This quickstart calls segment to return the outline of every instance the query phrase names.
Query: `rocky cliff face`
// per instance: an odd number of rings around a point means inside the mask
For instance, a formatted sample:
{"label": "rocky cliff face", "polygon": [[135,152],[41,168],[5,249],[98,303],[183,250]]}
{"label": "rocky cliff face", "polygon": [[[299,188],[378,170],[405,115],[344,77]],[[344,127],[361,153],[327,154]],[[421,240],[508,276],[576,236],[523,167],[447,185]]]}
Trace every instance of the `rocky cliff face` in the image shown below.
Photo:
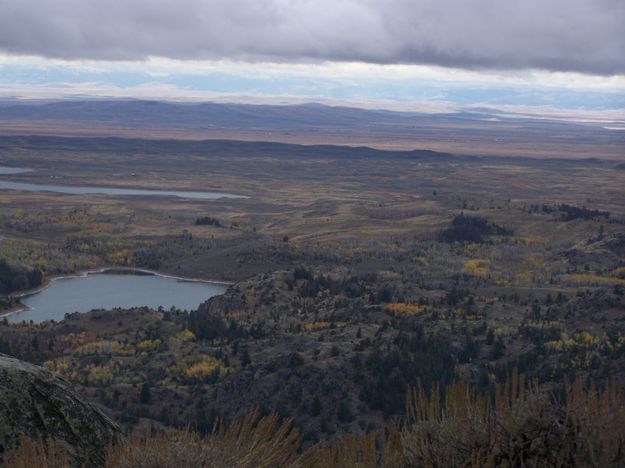
{"label": "rocky cliff face", "polygon": [[107,444],[120,433],[118,427],[99,410],[82,400],[68,382],[55,377],[46,369],[0,354],[0,465],[3,454],[15,448],[22,434],[32,437],[52,438],[56,443],[66,446],[73,461],[86,461],[88,466],[103,464]]}

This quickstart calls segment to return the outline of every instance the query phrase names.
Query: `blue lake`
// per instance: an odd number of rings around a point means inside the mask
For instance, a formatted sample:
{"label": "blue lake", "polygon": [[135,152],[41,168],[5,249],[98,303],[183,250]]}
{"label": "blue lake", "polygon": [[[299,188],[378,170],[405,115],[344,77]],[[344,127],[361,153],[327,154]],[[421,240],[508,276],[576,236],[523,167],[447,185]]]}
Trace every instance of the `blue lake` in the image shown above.
{"label": "blue lake", "polygon": [[23,173],[30,172],[30,169],[13,167],[6,167],[0,166],[0,175],[4,175],[19,174]]}
{"label": "blue lake", "polygon": [[[169,190],[137,189],[131,189],[112,187],[78,186],[72,186],[37,184],[0,180],[0,190],[12,190],[33,191],[38,192],[43,191],[60,193],[81,195],[88,194],[98,194],[120,196],[172,196],[189,199],[201,199],[212,200],[223,198],[240,199],[249,197],[226,193],[216,192]],[[29,169],[6,167],[0,166],[0,175],[8,175],[29,172]]]}
{"label": "blue lake", "polygon": [[125,308],[147,306],[153,308],[163,307],[169,310],[172,306],[181,309],[192,310],[211,297],[225,292],[227,286],[222,284],[206,282],[181,280],[176,278],[157,275],[104,273],[95,273],[80,277],[61,278],[54,281],[46,288],[39,292],[21,298],[21,302],[30,309],[8,315],[9,322],[33,321],[37,323],[49,320],[63,320],[66,313],[85,312],[95,309]]}

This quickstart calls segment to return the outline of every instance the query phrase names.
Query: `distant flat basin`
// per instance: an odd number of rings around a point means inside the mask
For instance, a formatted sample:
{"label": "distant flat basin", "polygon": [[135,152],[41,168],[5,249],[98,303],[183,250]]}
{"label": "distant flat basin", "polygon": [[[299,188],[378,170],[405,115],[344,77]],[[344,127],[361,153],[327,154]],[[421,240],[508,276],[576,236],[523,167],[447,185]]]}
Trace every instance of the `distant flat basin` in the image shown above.
{"label": "distant flat basin", "polygon": [[46,288],[36,293],[21,298],[21,302],[30,308],[7,316],[9,322],[31,321],[38,323],[48,320],[63,320],[66,313],[85,312],[95,309],[125,308],[147,306],[153,308],[163,307],[167,310],[173,306],[179,309],[193,310],[210,297],[224,293],[228,286],[222,284],[199,281],[187,281],[160,275],[104,273],[94,273],[79,277],[60,278],[54,281]]}

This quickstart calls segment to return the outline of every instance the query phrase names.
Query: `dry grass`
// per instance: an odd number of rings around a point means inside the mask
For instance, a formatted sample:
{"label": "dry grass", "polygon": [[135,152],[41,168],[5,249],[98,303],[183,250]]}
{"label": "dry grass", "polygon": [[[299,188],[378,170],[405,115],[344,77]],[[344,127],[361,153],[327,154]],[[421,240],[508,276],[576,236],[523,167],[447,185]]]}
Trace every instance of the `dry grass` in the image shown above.
{"label": "dry grass", "polygon": [[625,463],[625,396],[620,385],[615,381],[607,381],[603,390],[598,390],[594,384],[585,390],[580,380],[565,387],[566,401],[560,405],[552,396],[538,390],[537,386],[514,373],[502,386],[497,386],[493,397],[474,393],[465,382],[451,384],[441,392],[435,387],[428,396],[421,388],[409,393],[407,405],[410,424],[402,433],[402,464],[406,466],[478,466],[482,467],[543,466],[563,467],[570,466],[598,467],[621,466]]}
{"label": "dry grass", "polygon": [[70,466],[69,456],[67,450],[63,447],[57,446],[51,441],[43,442],[41,439],[34,441],[22,434],[20,441],[20,448],[7,456],[3,466],[14,468],[65,468]]}
{"label": "dry grass", "polygon": [[318,444],[305,451],[298,461],[296,466],[304,468],[325,467],[331,468],[335,467],[356,468],[392,467],[401,466],[401,456],[402,452],[400,432],[393,425],[388,428],[366,434],[345,436],[329,445]]}
{"label": "dry grass", "polygon": [[[301,452],[301,433],[292,427],[290,420],[283,421],[275,413],[262,418],[255,412],[227,427],[218,424],[210,436],[203,438],[190,431],[172,431],[162,434],[146,435],[135,431],[127,440],[108,447],[105,468],[273,467],[330,468],[409,467],[413,466],[436,467],[470,466],[491,467],[534,466],[564,467],[569,466],[598,467],[625,466],[625,396],[621,387],[616,381],[608,381],[600,390],[593,384],[586,389],[580,381],[565,386],[565,402],[561,403],[515,373],[504,384],[496,386],[492,395],[476,393],[464,382],[453,383],[442,389],[434,387],[429,393],[419,386],[407,396],[407,416],[400,427],[393,423],[375,432],[340,437],[330,444],[319,443]],[[66,450],[55,448],[52,443],[34,442],[24,438],[19,449],[8,456],[5,466],[24,467],[64,468],[70,465]]]}
{"label": "dry grass", "polygon": [[264,468],[289,466],[294,462],[300,441],[300,433],[292,427],[290,421],[281,422],[279,417],[274,414],[259,419],[258,412],[252,412],[242,420],[233,424],[226,428],[218,424],[210,437],[203,439],[196,434],[189,431],[172,431],[164,434],[148,437],[136,432],[131,435],[127,442],[109,447],[105,468],[182,468],[219,467]]}

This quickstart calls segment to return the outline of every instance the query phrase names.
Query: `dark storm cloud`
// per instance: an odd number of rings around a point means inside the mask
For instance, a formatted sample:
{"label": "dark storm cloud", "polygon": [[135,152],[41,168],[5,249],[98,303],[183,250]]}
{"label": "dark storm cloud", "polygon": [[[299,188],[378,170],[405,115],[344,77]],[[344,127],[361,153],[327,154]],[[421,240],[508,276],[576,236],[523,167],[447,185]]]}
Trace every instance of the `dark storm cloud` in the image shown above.
{"label": "dark storm cloud", "polygon": [[69,59],[134,60],[155,56],[183,59],[226,59],[252,61],[361,61],[375,63],[413,63],[469,68],[523,69],[530,68],[603,74],[625,74],[625,0],[199,0],[0,0],[0,51],[16,54],[30,54]]}

